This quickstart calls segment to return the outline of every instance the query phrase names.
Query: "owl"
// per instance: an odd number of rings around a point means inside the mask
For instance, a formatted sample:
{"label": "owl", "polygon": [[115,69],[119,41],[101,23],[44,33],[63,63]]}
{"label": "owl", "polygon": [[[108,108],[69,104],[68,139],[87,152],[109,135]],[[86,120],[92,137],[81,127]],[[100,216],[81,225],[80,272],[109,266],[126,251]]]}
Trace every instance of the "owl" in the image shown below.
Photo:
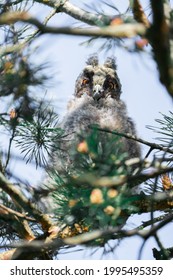
{"label": "owl", "polygon": [[[99,64],[98,57],[93,54],[88,60],[84,68],[78,77],[76,81],[74,96],[69,102],[67,108],[67,112],[62,122],[61,127],[64,131],[65,136],[60,148],[61,152],[57,155],[54,156],[54,165],[59,170],[63,167],[68,166],[70,162],[70,157],[68,154],[72,146],[75,146],[80,140],[79,136],[83,135],[84,137],[90,133],[90,126],[95,124],[101,128],[126,133],[136,136],[135,126],[132,120],[128,115],[125,103],[121,99],[121,84],[117,72],[117,67],[115,57],[107,58],[103,65]],[[140,148],[136,141],[125,139],[127,138],[122,138],[123,151],[127,152],[129,158],[140,157]],[[64,159],[64,163],[62,165],[62,159]],[[108,135],[103,138],[108,137]]]}

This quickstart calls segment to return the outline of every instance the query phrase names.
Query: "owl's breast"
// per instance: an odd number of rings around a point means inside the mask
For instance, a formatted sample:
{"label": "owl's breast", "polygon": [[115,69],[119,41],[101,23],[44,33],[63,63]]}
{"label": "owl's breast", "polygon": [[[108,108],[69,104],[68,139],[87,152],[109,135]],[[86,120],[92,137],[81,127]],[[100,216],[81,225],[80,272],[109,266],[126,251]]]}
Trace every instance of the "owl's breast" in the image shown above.
{"label": "owl's breast", "polygon": [[96,106],[95,102],[92,97],[83,95],[81,98],[75,98],[69,102],[68,107],[68,111],[64,118],[62,125],[62,128],[67,132],[72,132],[79,133],[83,131],[87,132],[89,125],[94,124],[99,124],[100,120],[100,115],[99,113],[100,109]]}
{"label": "owl's breast", "polygon": [[122,101],[118,101],[110,97],[101,99],[98,101],[87,95],[83,95],[82,97],[71,100],[68,106],[68,112],[65,117],[63,122],[63,126],[66,131],[71,131],[78,132],[82,130],[87,131],[89,125],[96,124],[102,128],[108,128],[111,130],[123,129],[123,120],[126,115],[126,109],[125,105]]}

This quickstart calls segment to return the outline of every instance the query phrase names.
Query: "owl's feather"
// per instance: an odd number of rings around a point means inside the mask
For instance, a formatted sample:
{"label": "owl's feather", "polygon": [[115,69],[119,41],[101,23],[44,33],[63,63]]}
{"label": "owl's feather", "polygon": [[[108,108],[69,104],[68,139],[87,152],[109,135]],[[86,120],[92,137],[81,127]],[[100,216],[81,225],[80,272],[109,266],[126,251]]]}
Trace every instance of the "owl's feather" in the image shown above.
{"label": "owl's feather", "polygon": [[87,61],[87,65],[83,70],[77,79],[76,84],[75,91],[75,95],[76,97],[80,97],[85,93],[90,96],[97,100],[101,98],[106,98],[109,94],[113,98],[118,99],[120,98],[121,90],[121,86],[116,70],[117,68],[116,63],[114,58],[107,58],[107,59],[103,65],[99,65],[98,63],[98,59],[95,55]]}
{"label": "owl's feather", "polygon": [[[82,132],[85,136],[90,133],[89,125],[95,124],[102,128],[107,128],[110,130],[115,130],[120,132],[129,133],[135,136],[136,134],[135,126],[132,120],[128,115],[125,103],[120,99],[121,91],[121,85],[117,73],[117,66],[114,58],[108,58],[103,65],[99,65],[97,56],[92,56],[87,62],[87,64],[77,79],[74,96],[68,105],[67,112],[62,123],[62,129],[64,130],[66,137],[62,144],[62,149],[66,151],[66,155],[68,155],[68,151],[80,141],[78,137]],[[135,141],[129,140],[122,138],[123,150],[127,152],[130,158],[136,157],[140,157],[140,149],[138,145]],[[64,151],[60,154],[55,156],[55,161],[57,169],[61,169],[61,157],[67,161],[71,159],[65,156]]]}

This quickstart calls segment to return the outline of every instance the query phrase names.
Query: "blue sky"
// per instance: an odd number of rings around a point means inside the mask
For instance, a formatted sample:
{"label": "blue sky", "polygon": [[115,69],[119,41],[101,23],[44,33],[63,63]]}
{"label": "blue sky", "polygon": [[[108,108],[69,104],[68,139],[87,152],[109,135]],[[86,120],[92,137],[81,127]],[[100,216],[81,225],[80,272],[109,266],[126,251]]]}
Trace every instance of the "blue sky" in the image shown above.
{"label": "blue sky", "polygon": [[[117,58],[118,72],[122,85],[122,99],[126,102],[129,114],[134,120],[137,126],[138,136],[147,140],[155,142],[155,135],[152,131],[146,128],[146,125],[156,125],[155,120],[161,117],[160,112],[167,114],[169,110],[172,110],[172,102],[163,86],[160,84],[156,65],[152,58],[148,53],[148,48],[144,54],[133,54],[122,48],[117,48],[113,51],[109,51],[109,55],[114,54]],[[87,39],[83,37],[75,38],[72,36],[43,36],[44,46],[42,55],[50,59],[57,70],[57,77],[55,73],[54,78],[57,82],[57,86],[50,90],[52,98],[56,100],[57,109],[61,117],[65,113],[67,102],[73,95],[75,81],[83,67],[88,56],[92,53],[97,52],[101,42],[100,41],[91,47],[82,46],[81,43]],[[114,255],[107,255],[106,258],[125,259],[137,259],[138,253],[142,240],[136,237],[132,237],[123,241],[117,249]],[[152,248],[156,245],[152,237],[146,244],[143,251],[142,258],[147,259],[152,259]],[[91,258],[90,250],[64,255],[59,258]],[[160,231],[161,240],[165,246],[172,246],[172,237],[167,236],[165,241],[164,234],[170,230],[166,227]],[[130,218],[129,226],[135,225],[145,220],[149,219],[149,215],[141,215]],[[68,25],[71,21],[66,15],[60,23],[58,16],[53,20],[53,24],[59,25]],[[116,1],[121,13],[126,10],[128,1]],[[100,258],[102,251],[101,249],[91,257]],[[105,54],[101,52],[99,55],[100,60],[103,62],[105,58]],[[144,145],[142,148],[144,155],[149,150]],[[73,3],[80,4],[82,7],[81,1],[70,1]],[[148,1],[142,1],[147,8]],[[111,11],[105,8],[104,11],[108,13]],[[89,1],[82,1],[85,3],[91,2]],[[95,4],[100,1],[94,1]],[[58,84],[58,80],[62,83]]]}
{"label": "blue sky", "polygon": [[[114,51],[110,51],[109,55],[114,54],[117,58],[118,72],[122,85],[122,99],[126,102],[129,114],[134,120],[137,126],[138,136],[149,141],[155,141],[154,137],[156,136],[152,131],[146,128],[146,125],[155,125],[155,119],[161,117],[160,112],[167,114],[172,108],[172,102],[165,89],[160,83],[155,63],[151,57],[147,52],[142,54],[133,54],[124,49],[116,47]],[[48,87],[47,92],[50,99],[53,101],[61,119],[65,113],[67,102],[72,97],[74,90],[74,86],[76,78],[82,69],[88,56],[93,53],[98,51],[100,45],[100,41],[91,47],[80,45],[87,39],[83,37],[77,38],[72,36],[54,35],[44,35],[33,44],[39,47],[38,52],[35,56],[35,62],[44,62],[49,61],[52,66],[53,78],[53,87]],[[138,250],[141,243],[139,238],[133,237],[120,244],[114,255],[105,256],[108,258],[128,259],[136,259]],[[35,170],[32,168],[28,170],[28,166],[25,168],[24,164],[19,163],[18,165],[14,165],[14,171],[20,174],[22,169],[25,175],[24,176],[31,184],[35,184],[35,180],[40,181],[42,174],[41,170]],[[62,25],[70,25],[72,21],[69,17],[61,15],[57,15],[50,23],[57,26]],[[144,259],[151,259],[152,255],[151,248],[155,246],[151,238],[147,243],[142,255]],[[164,236],[168,229],[166,227],[160,231],[161,233],[161,240],[165,246],[172,246],[172,237],[167,236],[166,241]],[[91,257],[89,253],[84,252],[67,255],[62,255],[61,258],[81,258],[89,256]],[[123,0],[114,1],[122,13],[126,10],[128,1]],[[32,13],[37,15],[41,18],[48,14],[47,9],[41,8],[38,4],[39,10],[35,9]],[[130,221],[130,225],[135,224],[147,219],[147,215],[133,217]],[[79,4],[93,2],[91,1],[79,1],[75,0],[71,3]],[[99,56],[102,63],[105,58],[105,54],[101,52]],[[94,255],[93,258],[99,258],[101,254],[101,250]],[[144,155],[149,148],[142,147]],[[141,1],[147,8],[148,1]],[[104,6],[105,13],[111,11]],[[95,3],[100,2],[99,0],[96,0]]]}

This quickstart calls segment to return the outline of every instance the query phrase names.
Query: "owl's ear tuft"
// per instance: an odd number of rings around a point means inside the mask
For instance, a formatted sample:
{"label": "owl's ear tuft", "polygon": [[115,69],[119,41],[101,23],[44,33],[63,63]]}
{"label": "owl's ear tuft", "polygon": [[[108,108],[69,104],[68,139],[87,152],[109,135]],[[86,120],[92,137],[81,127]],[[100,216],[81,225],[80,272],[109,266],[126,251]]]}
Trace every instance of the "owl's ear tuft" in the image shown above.
{"label": "owl's ear tuft", "polygon": [[106,67],[116,70],[117,69],[116,58],[114,57],[108,57],[105,62],[104,65]]}
{"label": "owl's ear tuft", "polygon": [[97,66],[99,61],[98,62],[98,58],[97,54],[92,54],[94,55],[91,55],[88,59],[86,63],[88,65],[90,65],[94,67],[95,66]]}

